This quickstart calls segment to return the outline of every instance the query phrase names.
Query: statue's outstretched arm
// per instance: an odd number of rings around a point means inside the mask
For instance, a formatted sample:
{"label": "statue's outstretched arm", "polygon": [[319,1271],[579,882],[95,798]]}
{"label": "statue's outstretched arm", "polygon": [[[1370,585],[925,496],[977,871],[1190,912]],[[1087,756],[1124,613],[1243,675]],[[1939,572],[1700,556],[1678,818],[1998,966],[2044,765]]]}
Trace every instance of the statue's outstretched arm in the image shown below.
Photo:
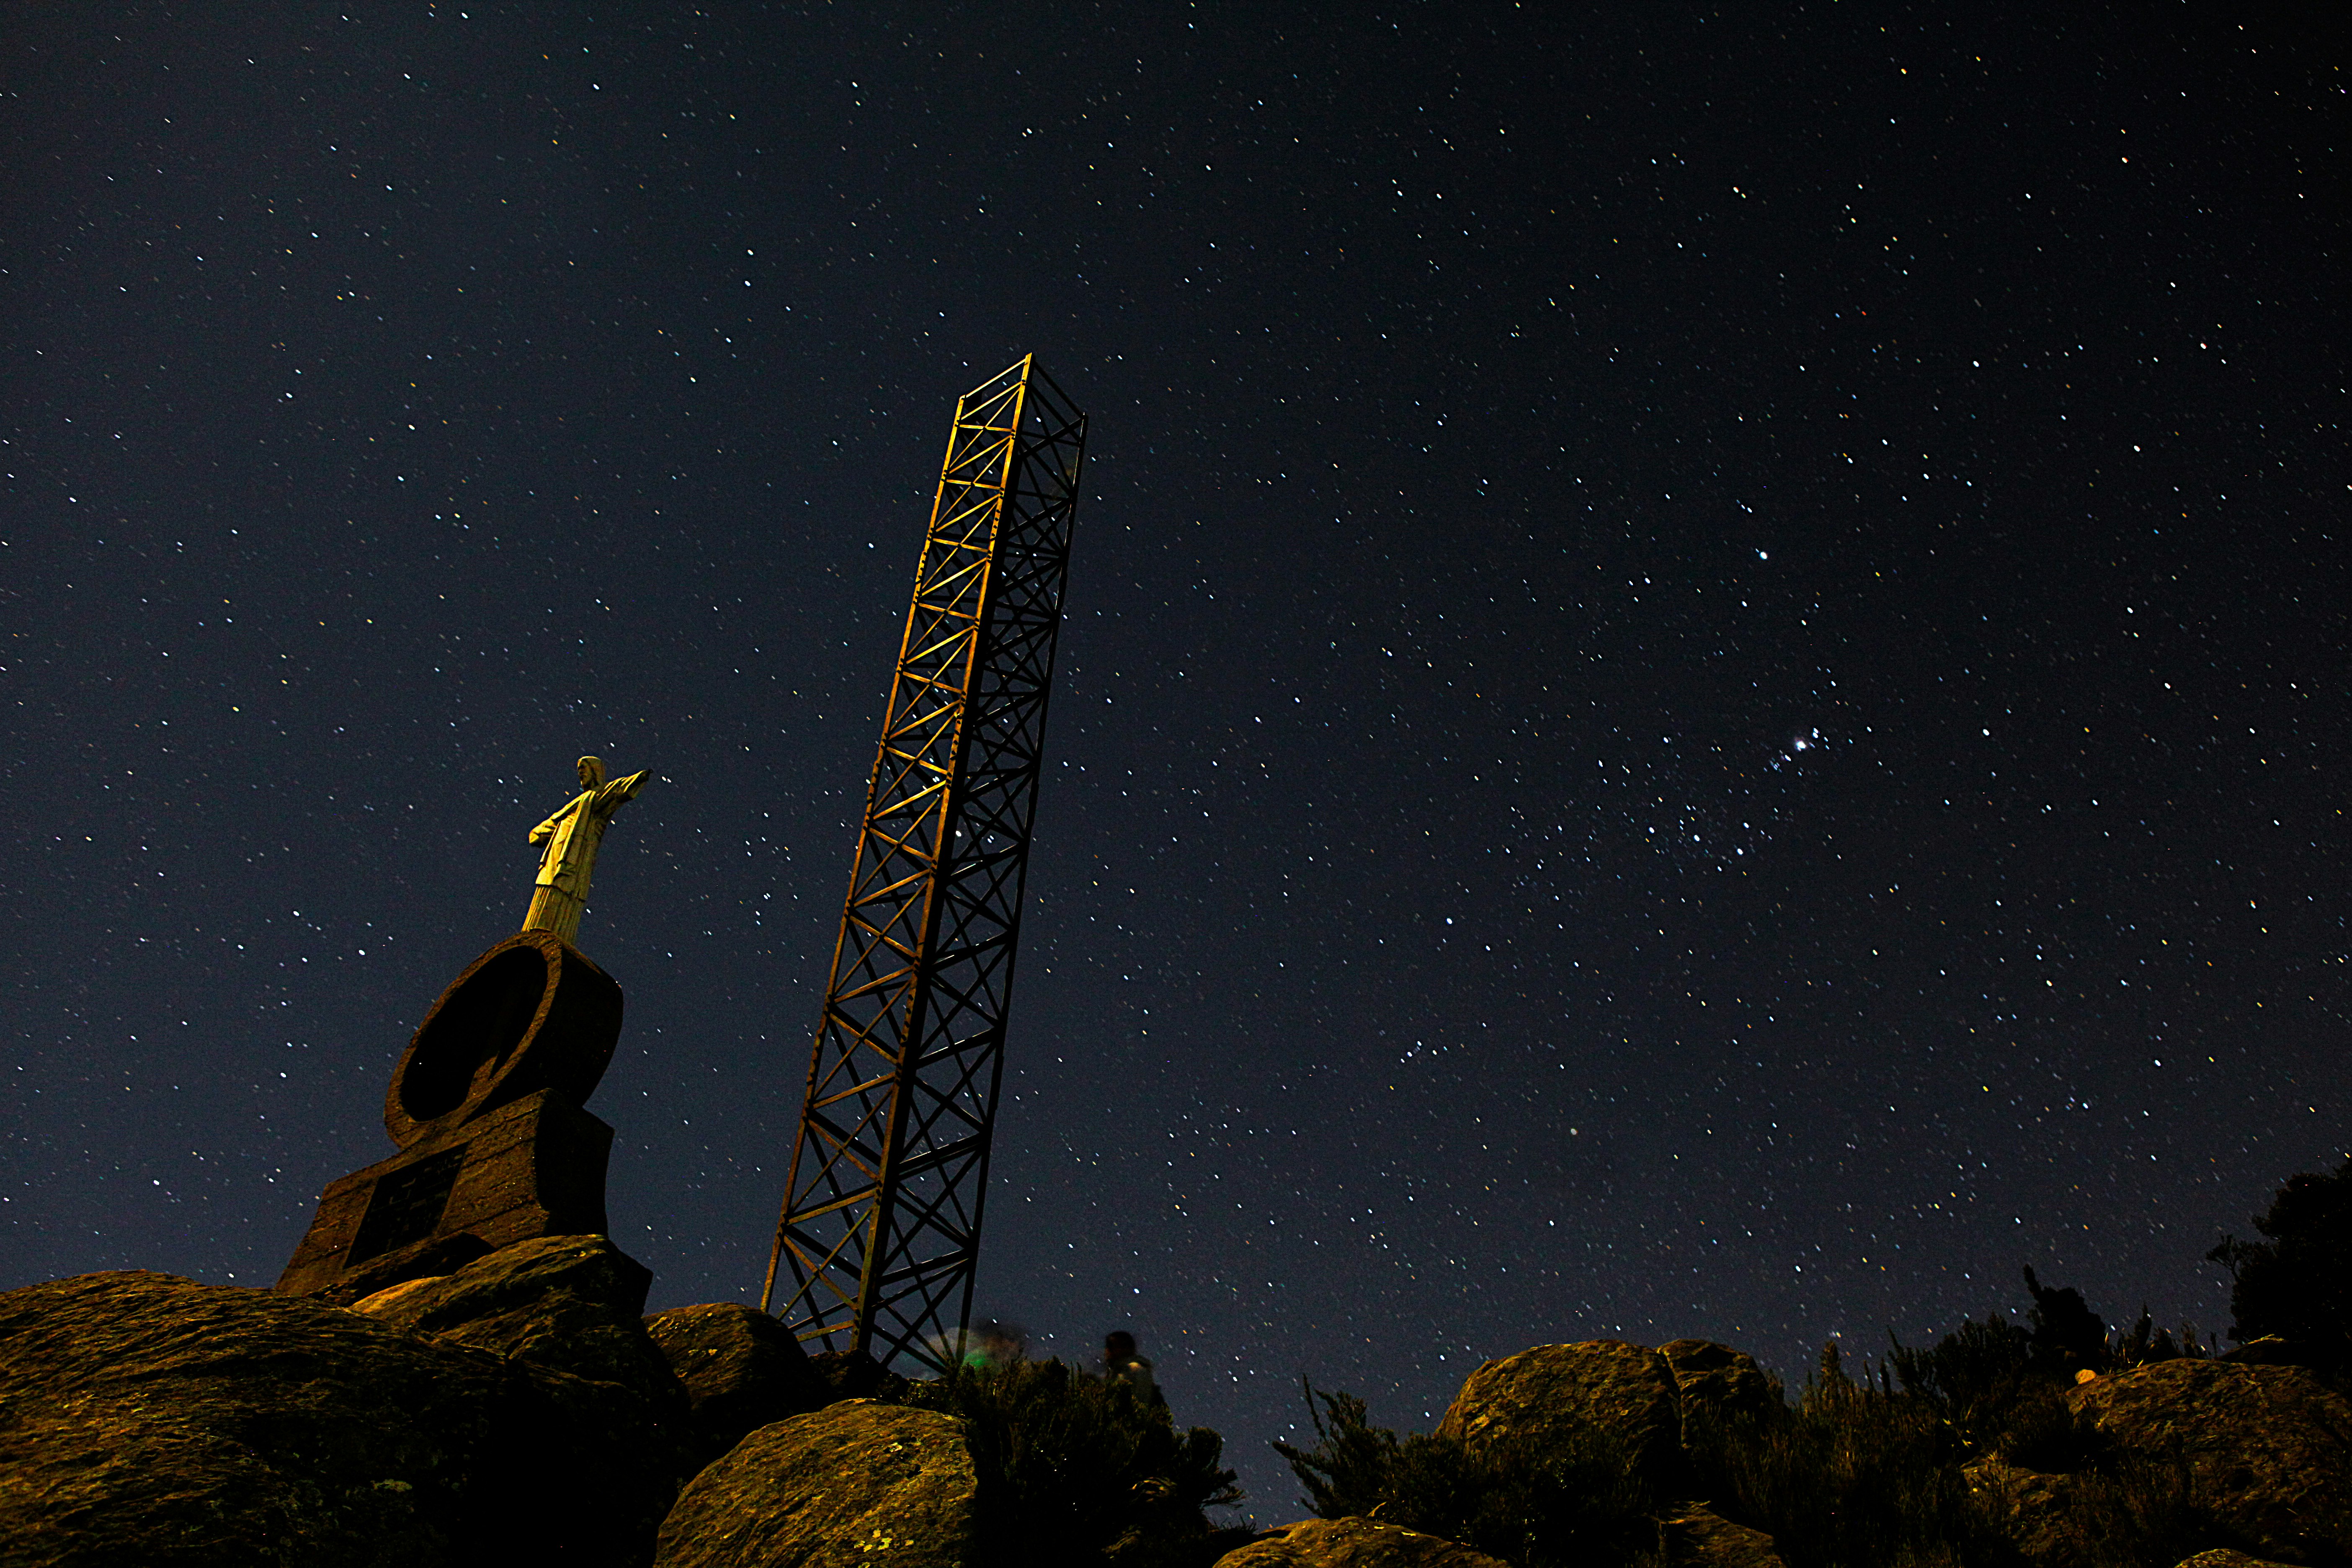
{"label": "statue's outstretched arm", "polygon": [[541,843],[551,836],[569,811],[568,807],[552,816],[530,830],[528,841],[533,844]]}
{"label": "statue's outstretched arm", "polygon": [[608,812],[634,798],[649,774],[650,770],[645,770],[610,783],[598,792],[597,806],[600,810]]}

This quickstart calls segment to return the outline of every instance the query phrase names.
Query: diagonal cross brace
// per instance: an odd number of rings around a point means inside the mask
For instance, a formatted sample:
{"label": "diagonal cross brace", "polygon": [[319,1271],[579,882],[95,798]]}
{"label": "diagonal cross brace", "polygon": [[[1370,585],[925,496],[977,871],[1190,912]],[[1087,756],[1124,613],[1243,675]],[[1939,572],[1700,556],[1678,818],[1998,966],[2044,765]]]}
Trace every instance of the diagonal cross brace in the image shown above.
{"label": "diagonal cross brace", "polygon": [[1035,365],[1033,355],[960,399],[922,553],[868,796],[762,1299],[807,1342],[945,1369],[969,1317],[1047,705],[1085,441],[1086,418]]}

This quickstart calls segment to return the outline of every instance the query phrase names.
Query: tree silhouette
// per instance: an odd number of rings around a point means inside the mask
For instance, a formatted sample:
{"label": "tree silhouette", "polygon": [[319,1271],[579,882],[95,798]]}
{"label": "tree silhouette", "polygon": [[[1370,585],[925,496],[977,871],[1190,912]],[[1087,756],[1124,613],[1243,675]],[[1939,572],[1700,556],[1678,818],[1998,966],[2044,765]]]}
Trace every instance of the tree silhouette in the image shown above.
{"label": "tree silhouette", "polygon": [[2252,1219],[2264,1241],[2250,1243],[2227,1235],[2206,1257],[2230,1268],[2233,1278],[2231,1337],[2242,1343],[2273,1336],[2284,1342],[2283,1354],[2332,1372],[2352,1367],[2352,1158],[2331,1174],[2294,1174],[2276,1193],[2267,1212]]}

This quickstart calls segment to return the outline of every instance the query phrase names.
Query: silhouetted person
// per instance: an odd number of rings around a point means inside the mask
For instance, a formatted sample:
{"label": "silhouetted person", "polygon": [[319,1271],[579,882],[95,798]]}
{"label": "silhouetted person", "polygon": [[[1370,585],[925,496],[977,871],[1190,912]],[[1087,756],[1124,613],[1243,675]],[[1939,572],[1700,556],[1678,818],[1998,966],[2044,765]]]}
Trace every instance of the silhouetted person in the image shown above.
{"label": "silhouetted person", "polygon": [[1164,1406],[1166,1403],[1154,1380],[1150,1361],[1139,1355],[1136,1339],[1127,1331],[1115,1331],[1105,1336],[1104,1355],[1107,1374],[1114,1383],[1122,1383],[1133,1390],[1139,1401],[1146,1405]]}

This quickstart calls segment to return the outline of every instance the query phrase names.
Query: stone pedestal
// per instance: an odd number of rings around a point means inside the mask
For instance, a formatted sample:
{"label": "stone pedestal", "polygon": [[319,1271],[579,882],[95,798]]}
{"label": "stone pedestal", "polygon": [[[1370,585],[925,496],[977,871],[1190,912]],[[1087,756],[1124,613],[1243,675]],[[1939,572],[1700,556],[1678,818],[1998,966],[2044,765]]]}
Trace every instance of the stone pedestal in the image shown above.
{"label": "stone pedestal", "polygon": [[604,1181],[613,1130],[581,1108],[611,1059],[623,1016],[623,993],[604,973],[551,932],[530,931],[499,944],[477,959],[435,1004],[397,1067],[386,1101],[385,1126],[401,1152],[327,1187],[315,1219],[275,1289],[278,1291],[348,1301],[406,1279],[446,1272],[492,1250],[543,1235],[602,1234],[605,1231]]}

